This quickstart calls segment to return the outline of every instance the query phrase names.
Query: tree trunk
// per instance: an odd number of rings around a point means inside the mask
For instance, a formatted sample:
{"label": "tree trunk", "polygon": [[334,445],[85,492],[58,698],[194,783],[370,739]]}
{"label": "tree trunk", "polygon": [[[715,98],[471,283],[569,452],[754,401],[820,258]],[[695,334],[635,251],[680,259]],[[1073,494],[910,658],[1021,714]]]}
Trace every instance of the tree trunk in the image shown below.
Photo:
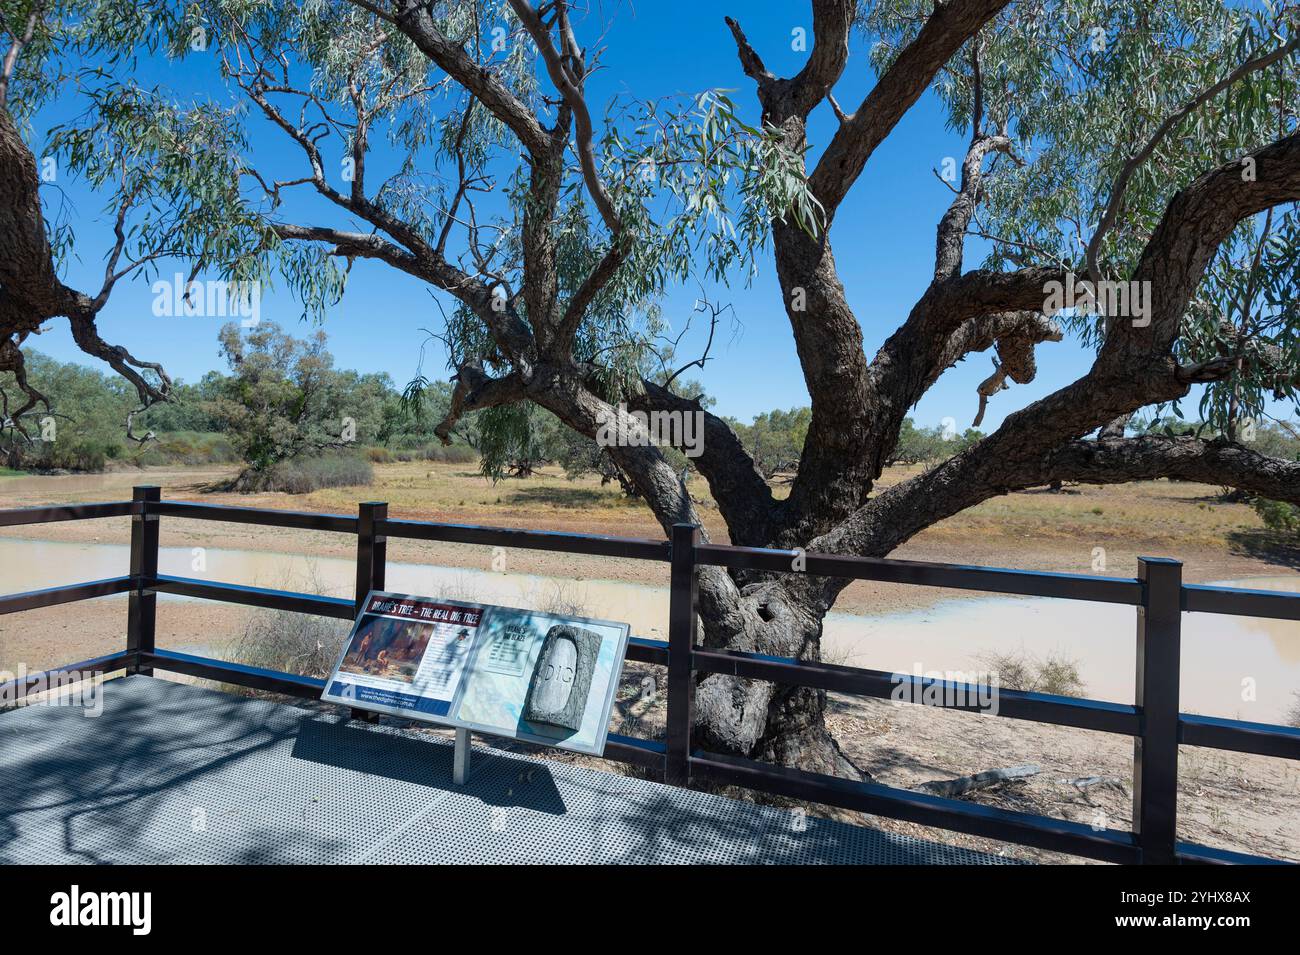
{"label": "tree trunk", "polygon": [[853,763],[841,748],[825,722],[827,696],[825,691],[806,687],[780,687],[769,705],[767,720],[768,728],[752,755],[756,759],[782,766],[793,767],[808,771],[860,780],[870,780],[869,774]]}
{"label": "tree trunk", "polygon": [[[809,771],[859,779],[869,778],[845,756],[825,723],[827,697],[824,691],[711,674],[697,683],[696,733],[703,748]],[[718,571],[701,572],[702,643],[707,647],[785,656],[807,661],[819,661],[824,612],[811,598],[817,591],[803,575],[786,580],[767,577],[740,587],[719,587]]]}

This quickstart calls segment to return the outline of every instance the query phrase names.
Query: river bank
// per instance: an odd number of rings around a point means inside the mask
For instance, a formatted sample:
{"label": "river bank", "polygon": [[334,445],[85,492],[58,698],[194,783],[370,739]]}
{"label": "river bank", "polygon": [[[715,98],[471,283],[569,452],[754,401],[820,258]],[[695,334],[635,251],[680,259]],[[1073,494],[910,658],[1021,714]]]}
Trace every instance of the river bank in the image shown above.
{"label": "river bank", "polygon": [[[890,555],[896,558],[1116,576],[1135,576],[1138,556],[1171,556],[1184,562],[1184,580],[1193,583],[1283,575],[1300,577],[1300,549],[1266,532],[1248,505],[1216,503],[1215,488],[1163,481],[1102,488],[1084,487],[1010,495],[975,507],[919,534]],[[127,499],[134,484],[158,484],[170,500],[353,514],[358,500],[388,500],[391,517],[662,539],[664,534],[645,507],[588,477],[571,482],[549,467],[533,478],[492,484],[467,465],[414,462],[376,465],[376,482],[365,487],[330,489],[305,495],[206,493],[205,488],[231,475],[230,468],[169,468],[121,471],[95,475],[0,478],[0,508]],[[347,535],[168,518],[160,524],[161,547],[297,553],[306,557],[354,559],[356,543]],[[546,577],[607,580],[656,586],[667,584],[666,564],[512,549],[505,554],[507,572]],[[954,595],[942,589],[857,581],[844,590],[835,609],[857,615],[924,609]],[[129,543],[129,520],[109,519],[6,528],[3,536],[22,539],[121,545]],[[482,546],[390,540],[389,560],[487,571],[494,569],[492,548]],[[690,487],[712,541],[729,542],[703,482],[695,478]],[[882,487],[909,476],[910,469],[892,469],[882,478]]]}

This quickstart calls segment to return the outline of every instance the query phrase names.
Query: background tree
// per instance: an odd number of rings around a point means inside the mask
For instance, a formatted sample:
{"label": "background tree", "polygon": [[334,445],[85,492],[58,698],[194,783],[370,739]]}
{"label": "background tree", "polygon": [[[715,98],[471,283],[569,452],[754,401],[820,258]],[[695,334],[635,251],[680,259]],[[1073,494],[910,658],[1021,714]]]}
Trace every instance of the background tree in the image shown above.
{"label": "background tree", "polygon": [[755,416],[751,424],[746,425],[729,418],[727,423],[736,433],[760,473],[766,478],[771,478],[780,472],[793,473],[797,471],[811,416],[811,408],[803,407],[783,411],[778,409]]}
{"label": "background tree", "polygon": [[969,428],[958,435],[953,428],[942,425],[919,429],[909,417],[904,419],[889,463],[906,465],[929,464],[945,460],[975,444],[985,436],[976,428]]}
{"label": "background tree", "polygon": [[207,407],[208,413],[230,437],[247,468],[235,481],[235,487],[258,490],[272,482],[276,467],[303,456],[320,456],[323,452],[351,450],[378,439],[384,418],[384,404],[391,387],[385,375],[364,375],[335,369],[324,331],[318,330],[306,340],[293,338],[271,322],[264,321],[245,333],[236,322],[222,327],[220,338],[222,353],[230,367],[230,376],[222,380],[215,399]]}
{"label": "background tree", "polygon": [[[714,91],[646,103],[617,99],[598,117],[585,93],[603,23],[563,1],[318,0],[301,4],[197,0],[172,17],[182,30],[203,26],[229,85],[297,151],[297,167],[273,171],[241,158],[243,125],[230,104],[179,107],[100,77],[83,77],[93,120],[63,134],[70,158],[124,200],[138,188],[171,190],[162,206],[222,269],[269,274],[273,261],[316,309],[337,296],[346,261],[372,259],[426,283],[454,302],[445,327],[456,383],[439,435],[448,438],[464,413],[534,404],[588,438],[623,400],[634,410],[704,412],[707,429],[699,468],[735,544],[883,557],[922,529],[1000,493],[1066,480],[1110,483],[1167,476],[1237,487],[1284,503],[1300,501],[1300,463],[1271,458],[1234,439],[1236,420],[1260,416],[1267,394],[1294,401],[1297,380],[1295,274],[1300,187],[1295,6],[1248,7],[1223,0],[945,0],[811,0],[811,48],[795,76],[774,75],[735,19],[726,20],[733,51],[756,93],[753,109]],[[690,278],[741,278],[764,257],[769,244],[810,400],[807,432],[788,496],[777,499],[729,423],[641,372],[664,290]],[[936,233],[933,277],[875,355],[869,355],[832,253],[841,206],[876,150],[928,88],[969,142]],[[998,362],[980,397],[1002,405],[1036,374],[1035,347],[1070,335],[1096,351],[1087,373],[1008,415],[998,428],[939,465],[881,491],[875,483],[896,449],[907,412],[954,362],[992,348]],[[824,694],[712,674],[697,685],[698,720],[703,745],[809,769],[857,775],[824,727]],[[700,570],[700,608],[707,645],[817,659],[823,620],[846,581]],[[18,189],[0,190],[19,239],[0,281],[25,307],[4,313],[15,335],[29,315],[81,314],[49,277],[49,236]],[[208,149],[183,170],[117,182],[87,143],[206,125]],[[699,518],[685,486],[661,449],[640,440],[608,451],[664,527]],[[1114,307],[1052,309],[1047,289],[1074,280],[1136,283],[1145,303],[1140,316]],[[1130,416],[1183,401],[1201,385],[1203,414],[1219,436],[1127,434]],[[862,101],[846,109],[833,94],[860,36],[877,79]],[[24,167],[16,129],[5,113],[0,166],[11,183]],[[371,142],[382,133],[399,153],[395,169],[381,179],[367,165]],[[159,155],[188,156],[194,140],[157,134],[144,140]],[[807,140],[814,110],[835,118],[828,142]],[[281,197],[290,189],[315,194],[290,217]],[[968,237],[990,249],[978,268],[965,262]],[[54,37],[53,20],[37,15],[37,34]],[[119,29],[112,43],[142,45]]]}
{"label": "background tree", "polygon": [[[133,405],[133,397],[120,376],[107,377],[99,372],[71,363],[62,363],[36,352],[26,357],[24,369],[28,384],[49,399],[39,407],[32,408],[18,421],[6,421],[0,429],[0,452],[6,467],[41,471],[54,470],[101,470],[107,462],[125,457],[130,452],[122,424]],[[0,373],[0,389],[19,390],[13,372]]]}

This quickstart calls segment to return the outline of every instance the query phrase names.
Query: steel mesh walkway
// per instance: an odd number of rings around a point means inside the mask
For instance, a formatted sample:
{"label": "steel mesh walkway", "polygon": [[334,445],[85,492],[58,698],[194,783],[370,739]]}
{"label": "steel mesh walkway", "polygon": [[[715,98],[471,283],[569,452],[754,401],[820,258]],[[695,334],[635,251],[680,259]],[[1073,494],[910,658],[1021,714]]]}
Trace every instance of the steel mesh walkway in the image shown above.
{"label": "steel mesh walkway", "polygon": [[348,721],[341,714],[253,700],[141,675],[106,683],[102,716],[89,719],[77,708],[30,706],[0,714],[0,861],[11,863],[759,863],[997,864],[997,857],[669,786],[550,761],[475,748],[468,786],[451,785],[451,744],[425,734]]}

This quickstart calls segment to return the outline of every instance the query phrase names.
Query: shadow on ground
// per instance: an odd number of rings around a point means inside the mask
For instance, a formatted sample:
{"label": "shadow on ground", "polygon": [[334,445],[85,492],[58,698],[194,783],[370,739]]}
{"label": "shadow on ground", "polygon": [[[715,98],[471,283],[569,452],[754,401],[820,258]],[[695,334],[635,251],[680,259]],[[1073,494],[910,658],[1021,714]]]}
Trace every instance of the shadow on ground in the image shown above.
{"label": "shadow on ground", "polygon": [[1230,532],[1227,536],[1228,541],[1233,553],[1245,556],[1283,568],[1300,571],[1300,541],[1278,533],[1261,529]]}
{"label": "shadow on ground", "polygon": [[990,863],[995,857],[846,823],[583,767],[475,747],[466,786],[451,784],[451,746],[441,738],[382,725],[348,722],[344,711],[312,711],[141,675],[106,683],[102,716],[87,719],[84,709],[31,705],[0,714],[0,861],[11,863],[502,863]]}

